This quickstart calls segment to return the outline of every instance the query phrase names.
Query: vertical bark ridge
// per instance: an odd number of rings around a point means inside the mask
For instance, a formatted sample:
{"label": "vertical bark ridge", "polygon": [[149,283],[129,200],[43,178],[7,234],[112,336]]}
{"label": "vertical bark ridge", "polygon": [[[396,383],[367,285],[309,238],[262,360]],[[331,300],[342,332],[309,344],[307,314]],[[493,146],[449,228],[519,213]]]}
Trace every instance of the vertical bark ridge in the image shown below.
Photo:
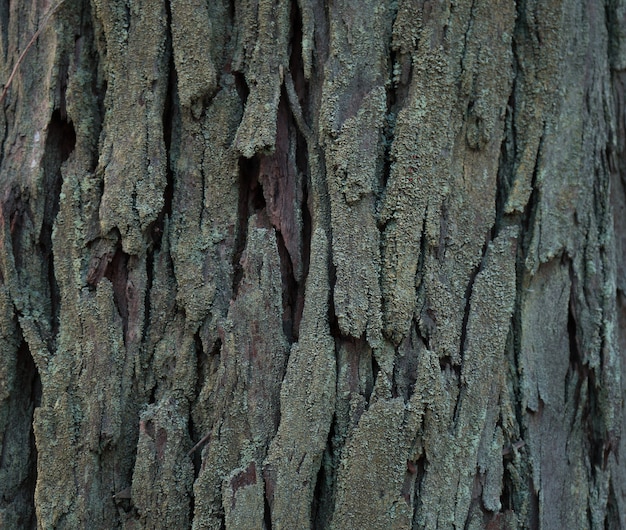
{"label": "vertical bark ridge", "polygon": [[[0,177],[0,525],[51,528],[373,528],[619,527],[624,522],[624,471],[617,458],[624,415],[624,188],[624,7],[622,0],[601,3],[553,0],[429,2],[281,1],[66,0],[25,58],[2,104]],[[5,79],[46,13],[42,3],[0,6],[0,75]]]}

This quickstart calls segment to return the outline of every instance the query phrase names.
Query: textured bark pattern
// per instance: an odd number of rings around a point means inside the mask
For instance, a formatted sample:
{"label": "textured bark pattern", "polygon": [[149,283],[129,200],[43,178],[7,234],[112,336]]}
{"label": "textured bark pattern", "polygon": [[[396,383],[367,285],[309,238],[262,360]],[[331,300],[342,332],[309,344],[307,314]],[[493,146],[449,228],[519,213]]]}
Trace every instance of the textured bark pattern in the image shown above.
{"label": "textured bark pattern", "polygon": [[[386,529],[626,528],[626,438],[626,237],[626,3],[547,0],[375,1],[337,0],[65,0],[26,55],[2,103],[0,123],[0,528]],[[6,79],[54,2],[0,2],[0,79]]]}

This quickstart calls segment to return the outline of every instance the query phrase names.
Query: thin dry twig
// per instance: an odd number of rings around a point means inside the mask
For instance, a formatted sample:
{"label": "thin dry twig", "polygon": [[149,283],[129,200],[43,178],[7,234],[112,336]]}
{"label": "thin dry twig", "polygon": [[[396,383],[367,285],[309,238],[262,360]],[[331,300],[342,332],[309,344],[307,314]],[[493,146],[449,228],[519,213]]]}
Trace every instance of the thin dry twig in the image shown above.
{"label": "thin dry twig", "polygon": [[40,26],[33,35],[25,48],[20,55],[8,79],[0,96],[0,104],[4,101],[9,88],[16,74],[19,67],[27,53],[43,30],[52,16],[66,0],[60,0],[55,6],[48,11],[44,17]]}

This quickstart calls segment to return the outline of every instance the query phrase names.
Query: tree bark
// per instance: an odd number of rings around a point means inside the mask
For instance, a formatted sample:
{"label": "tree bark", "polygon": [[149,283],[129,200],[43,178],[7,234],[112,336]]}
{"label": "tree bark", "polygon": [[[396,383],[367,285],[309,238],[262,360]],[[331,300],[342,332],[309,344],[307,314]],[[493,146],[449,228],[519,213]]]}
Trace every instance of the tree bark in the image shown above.
{"label": "tree bark", "polygon": [[620,437],[626,418],[626,1],[464,0],[456,1],[268,0],[39,0],[0,3],[0,79],[6,80],[0,120],[0,526],[4,528],[383,529],[626,528],[626,438]]}

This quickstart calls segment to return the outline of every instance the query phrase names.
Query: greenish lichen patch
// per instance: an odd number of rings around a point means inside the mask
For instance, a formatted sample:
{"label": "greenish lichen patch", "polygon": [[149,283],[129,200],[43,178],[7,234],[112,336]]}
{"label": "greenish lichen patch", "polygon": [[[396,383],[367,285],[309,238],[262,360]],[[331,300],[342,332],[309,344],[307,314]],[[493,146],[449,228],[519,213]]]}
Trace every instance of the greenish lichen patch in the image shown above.
{"label": "greenish lichen patch", "polygon": [[331,217],[336,227],[333,231],[333,261],[337,271],[337,279],[334,294],[335,310],[341,330],[348,336],[361,337],[365,332],[370,343],[376,346],[380,339],[380,291],[378,278],[379,274],[379,232],[375,222],[374,209],[374,192],[377,186],[378,165],[381,154],[381,132],[385,111],[385,99],[384,92],[381,87],[365,95],[356,116],[347,119],[342,126],[337,138],[330,142],[326,158],[328,187],[331,209]]}
{"label": "greenish lichen patch", "polygon": [[0,10],[0,71],[5,77],[20,60],[0,116],[0,526],[56,528],[353,528],[612,528],[624,523],[624,472],[616,456],[626,451],[623,372],[624,323],[624,141],[623,0],[607,3],[551,0],[499,1],[229,1],[64,0],[21,60],[20,55],[45,17],[45,3],[7,2]]}

